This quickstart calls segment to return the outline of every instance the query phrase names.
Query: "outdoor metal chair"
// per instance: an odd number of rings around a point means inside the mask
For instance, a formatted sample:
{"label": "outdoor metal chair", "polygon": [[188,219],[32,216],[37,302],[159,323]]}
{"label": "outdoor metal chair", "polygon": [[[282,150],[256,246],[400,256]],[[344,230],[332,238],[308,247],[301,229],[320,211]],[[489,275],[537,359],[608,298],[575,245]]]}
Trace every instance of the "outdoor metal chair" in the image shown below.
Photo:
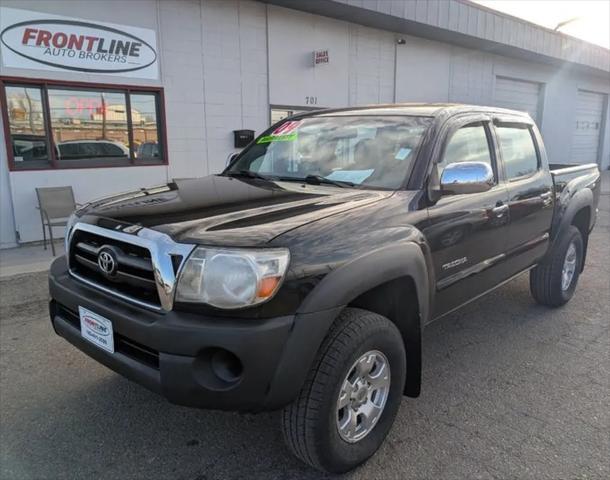
{"label": "outdoor metal chair", "polygon": [[54,187],[36,188],[37,195],[40,213],[43,236],[44,249],[47,250],[47,237],[45,227],[48,229],[49,237],[53,256],[55,256],[55,250],[53,234],[53,227],[67,226],[68,218],[78,205],[75,201],[73,191],[71,186],[64,186],[62,187]]}

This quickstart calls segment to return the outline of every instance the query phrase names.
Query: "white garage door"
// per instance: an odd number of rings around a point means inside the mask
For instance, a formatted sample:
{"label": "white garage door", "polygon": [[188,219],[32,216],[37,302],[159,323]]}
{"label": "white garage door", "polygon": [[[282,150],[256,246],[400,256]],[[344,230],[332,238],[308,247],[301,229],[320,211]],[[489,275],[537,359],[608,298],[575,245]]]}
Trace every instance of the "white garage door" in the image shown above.
{"label": "white garage door", "polygon": [[538,123],[539,100],[541,87],[540,83],[512,79],[503,77],[496,77],[495,94],[495,106],[528,112],[533,119]]}
{"label": "white garage door", "polygon": [[572,163],[584,164],[585,163],[598,163],[598,151],[600,140],[600,136],[605,99],[604,94],[578,90],[575,124],[572,139],[572,153],[571,157]]}

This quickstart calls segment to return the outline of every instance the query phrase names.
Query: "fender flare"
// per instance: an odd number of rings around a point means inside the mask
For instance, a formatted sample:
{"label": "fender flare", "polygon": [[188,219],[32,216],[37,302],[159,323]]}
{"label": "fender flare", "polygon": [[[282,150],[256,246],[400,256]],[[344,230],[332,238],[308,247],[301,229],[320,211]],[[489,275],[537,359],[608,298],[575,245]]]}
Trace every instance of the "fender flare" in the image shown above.
{"label": "fender flare", "polygon": [[415,286],[419,310],[419,318],[409,318],[400,329],[404,339],[407,356],[407,375],[405,391],[406,395],[415,397],[419,395],[421,382],[421,333],[430,313],[430,284],[426,259],[421,246],[413,241],[405,241],[397,244],[381,247],[344,264],[327,274],[310,293],[303,302],[296,313],[292,331],[287,342],[269,391],[267,408],[277,408],[292,401],[302,386],[320,347],[332,324],[344,307],[362,294],[389,281],[408,276],[412,278]]}
{"label": "fender flare", "polygon": [[426,260],[421,247],[412,240],[400,243],[382,247],[349,262],[326,275],[306,298],[298,309],[297,313],[308,313],[346,305],[363,293],[387,282],[405,276],[412,276],[416,289],[420,313],[420,320],[423,325],[427,321],[430,311],[429,298],[430,290]]}
{"label": "fender flare", "polygon": [[[573,196],[568,197],[569,193],[564,190],[567,198],[560,198],[557,213],[557,223],[554,227],[552,234],[551,244],[546,255],[542,261],[544,262],[550,259],[554,250],[555,246],[559,240],[566,232],[571,225],[578,211],[588,207],[591,211],[590,223],[588,226],[588,231],[591,227],[591,222],[595,221],[595,213],[593,210],[594,201],[592,189],[586,188],[575,192]],[[587,238],[583,238],[586,250]]]}

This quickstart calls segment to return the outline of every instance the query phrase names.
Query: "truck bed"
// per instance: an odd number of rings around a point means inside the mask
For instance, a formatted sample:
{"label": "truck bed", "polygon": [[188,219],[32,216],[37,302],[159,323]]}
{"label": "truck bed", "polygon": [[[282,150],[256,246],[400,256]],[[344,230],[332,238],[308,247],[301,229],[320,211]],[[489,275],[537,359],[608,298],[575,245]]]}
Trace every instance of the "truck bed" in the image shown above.
{"label": "truck bed", "polygon": [[[560,222],[566,208],[573,196],[584,189],[592,190],[593,200],[592,204],[596,207],[598,203],[599,199],[601,179],[601,175],[597,164],[593,163],[579,165],[553,164],[549,164],[550,172],[552,176],[554,185],[556,202],[556,214],[554,217],[554,230]],[[596,208],[590,213],[593,215],[593,223],[595,222]]]}
{"label": "truck bed", "polygon": [[593,163],[579,165],[555,164],[549,164],[549,168],[555,185],[556,194],[561,193],[568,184],[577,184],[579,188],[586,187],[591,187],[595,192],[596,183],[600,177],[598,165]]}
{"label": "truck bed", "polygon": [[590,163],[588,164],[549,164],[550,173],[554,176],[568,174],[579,172],[592,171],[590,172],[598,171],[598,165],[594,163]]}

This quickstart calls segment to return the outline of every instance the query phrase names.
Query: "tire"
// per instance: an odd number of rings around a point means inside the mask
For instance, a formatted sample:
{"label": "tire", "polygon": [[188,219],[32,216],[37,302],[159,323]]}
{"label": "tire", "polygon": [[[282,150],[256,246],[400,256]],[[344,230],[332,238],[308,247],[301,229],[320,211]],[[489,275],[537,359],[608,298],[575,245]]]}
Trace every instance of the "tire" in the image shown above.
{"label": "tire", "polygon": [[[337,318],[320,348],[316,359],[296,400],[282,411],[282,429],[286,443],[295,456],[316,469],[332,473],[342,473],[353,469],[374,454],[383,442],[392,426],[401,402],[406,375],[406,357],[402,337],[396,326],[383,316],[362,309],[346,308]],[[357,410],[349,411],[351,404],[338,411],[338,399],[347,376],[351,373],[358,374],[358,366],[354,363],[363,358],[374,358],[374,362],[363,363],[374,365],[368,378],[372,378],[377,370],[388,372],[381,367],[386,360],[389,367],[389,378],[381,380],[388,383],[384,394],[367,392],[366,397],[378,401],[385,397],[385,403],[380,415],[376,413],[368,418],[378,418],[362,439],[347,441],[339,430],[338,422],[347,411],[350,420]],[[368,403],[357,408],[368,408],[372,404]],[[359,423],[363,416],[358,413],[356,417]],[[366,401],[359,397],[355,402]],[[357,428],[364,428],[364,422]]]}
{"label": "tire", "polygon": [[[530,290],[533,297],[539,304],[551,307],[558,307],[567,303],[573,297],[582,267],[584,247],[582,236],[579,230],[574,226],[570,226],[568,230],[553,248],[548,260],[532,269],[530,273]],[[563,285],[563,267],[572,244],[575,249],[575,258],[574,271],[568,285]]]}

